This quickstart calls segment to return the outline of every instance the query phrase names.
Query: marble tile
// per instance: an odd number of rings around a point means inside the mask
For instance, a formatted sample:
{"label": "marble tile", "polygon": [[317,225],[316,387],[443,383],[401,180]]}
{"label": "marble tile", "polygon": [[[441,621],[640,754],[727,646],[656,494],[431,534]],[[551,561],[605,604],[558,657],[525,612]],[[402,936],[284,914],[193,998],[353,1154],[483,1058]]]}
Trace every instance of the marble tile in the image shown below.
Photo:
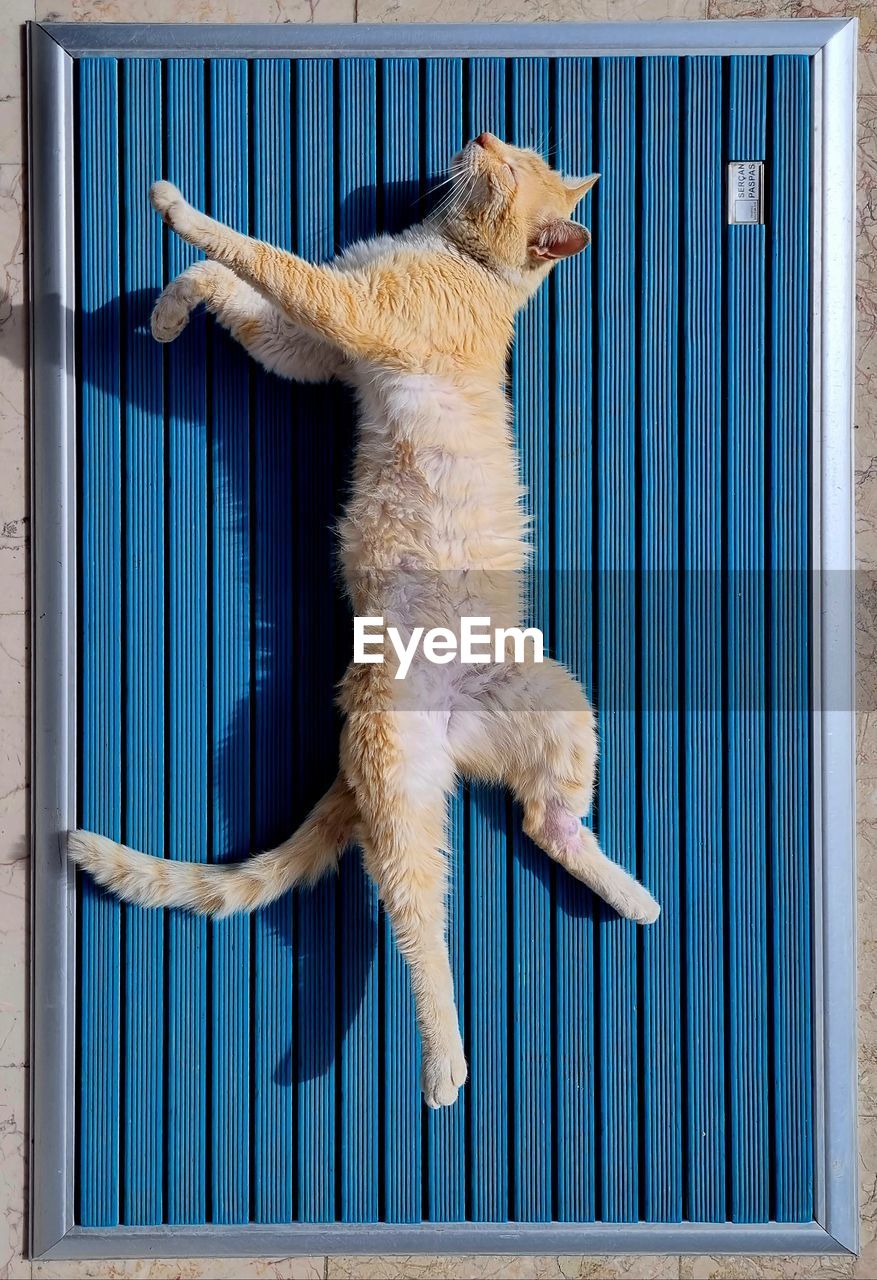
{"label": "marble tile", "polygon": [[22,1256],[25,1229],[27,1080],[25,1062],[27,1049],[26,1026],[26,938],[27,862],[0,865],[0,1280],[10,1280],[30,1274],[30,1264]]}
{"label": "marble tile", "polygon": [[604,1276],[611,1280],[619,1280],[623,1277],[632,1280],[677,1280],[680,1273],[680,1259],[674,1255],[619,1255],[606,1257],[574,1256],[560,1255],[551,1260],[557,1263],[558,1271],[544,1273],[577,1280],[601,1280]]}
{"label": "marble tile", "polygon": [[14,514],[20,518],[23,514],[24,459],[23,418],[25,406],[25,377],[27,330],[24,302],[24,224],[25,214],[23,174],[20,164],[0,163],[0,515],[4,521]]}
{"label": "marble tile", "polygon": [[15,1280],[31,1275],[30,1263],[22,1257],[26,1216],[24,1175],[26,1139],[26,1077],[22,1066],[0,1067],[0,1280]]}
{"label": "marble tile", "polygon": [[448,22],[452,21],[529,22],[564,21],[568,22],[664,20],[674,18],[705,18],[707,0],[533,0],[529,4],[524,0],[508,0],[500,5],[494,0],[446,0],[359,0],[358,7],[358,20],[362,22]]}
{"label": "marble tile", "polygon": [[743,19],[791,17],[795,0],[708,0],[706,16],[711,19]]}
{"label": "marble tile", "polygon": [[[22,1256],[26,1216],[26,1141],[27,1087],[26,1068],[27,848],[26,628],[25,605],[26,547],[25,434],[24,430],[26,331],[23,297],[23,181],[19,163],[0,163],[0,1280],[30,1276],[30,1263]],[[7,47],[0,54],[0,97],[18,82],[7,80]],[[7,101],[0,102],[0,148],[6,145]],[[19,20],[13,5],[12,22]]]}
{"label": "marble tile", "polygon": [[[877,1037],[875,953],[877,949],[877,710],[858,714],[857,721],[857,847],[859,964],[858,987],[859,1027],[859,1055],[858,1070],[860,1114],[864,1117],[877,1117]],[[877,1127],[877,1120],[862,1119],[863,1133],[867,1123]]]}
{"label": "marble tile", "polygon": [[[27,686],[28,621],[20,604],[7,612],[0,611],[0,871],[5,865],[27,857],[27,744],[25,726]],[[5,589],[7,578],[17,584],[15,557],[0,550],[0,593]]]}
{"label": "marble tile", "polygon": [[23,294],[23,183],[20,165],[4,164],[0,166],[0,864],[25,855],[26,807],[26,771],[27,625],[25,616],[27,559],[26,548],[25,440],[24,423],[25,402],[26,322]]}
{"label": "marble tile", "polygon": [[691,20],[707,18],[708,0],[615,0],[610,0],[610,18],[614,21],[636,21]]}
{"label": "marble tile", "polygon": [[629,1277],[641,1280],[675,1280],[679,1273],[679,1259],[673,1256],[620,1255],[612,1258],[556,1255],[519,1256],[485,1255],[430,1256],[401,1255],[378,1257],[329,1257],[327,1275],[333,1280],[461,1280],[597,1280]]}
{"label": "marble tile", "polygon": [[24,93],[23,66],[23,24],[35,16],[34,0],[4,0],[0,42],[0,164],[10,163],[20,165],[24,154],[24,133],[22,125],[22,105]]}
{"label": "marble tile", "polygon": [[741,1255],[729,1257],[697,1256],[683,1257],[681,1263],[681,1280],[796,1280],[820,1276],[826,1280],[853,1276],[856,1261],[850,1256],[798,1256],[790,1257]]}
{"label": "marble tile", "polygon": [[494,0],[358,0],[357,12],[359,22],[393,23],[404,22],[513,22],[604,21],[615,14],[612,0],[506,0],[500,5]]}
{"label": "marble tile", "polygon": [[177,1259],[115,1260],[80,1262],[34,1262],[32,1270],[33,1279],[50,1280],[322,1280],[325,1264],[324,1257],[300,1257],[287,1259]]}
{"label": "marble tile", "polygon": [[860,1130],[868,1123],[877,1126],[877,1119],[869,1117],[877,1117],[877,1045],[862,1043],[860,1039],[858,1062],[858,1088],[860,1115]]}
{"label": "marble tile", "polygon": [[[858,717],[865,717],[877,713],[877,571],[859,565],[855,588],[856,618],[855,646],[856,650],[856,705]],[[864,514],[860,519],[857,531],[857,560],[871,555],[869,548],[870,530],[864,525]],[[860,760],[867,765],[874,743],[871,729],[865,726],[865,750],[870,753],[862,756],[862,744],[858,748]],[[866,487],[861,480],[857,483],[859,491]]]}
{"label": "marble tile", "polygon": [[877,1046],[877,943],[860,940],[858,950],[858,1023],[860,1043],[872,1047]]}
{"label": "marble tile", "polygon": [[859,16],[859,127],[857,157],[857,322],[855,438],[856,462],[857,618],[857,832],[858,910],[860,968],[858,973],[861,1249],[854,1273],[862,1277],[877,1275],[877,1038],[875,950],[877,939],[877,644],[877,369],[877,13],[870,3],[837,4],[834,0],[820,0],[815,4],[796,3],[797,16]]}
{"label": "marble tile", "polygon": [[863,1279],[877,1275],[877,1117],[860,1117],[859,1182],[860,1208],[860,1253],[854,1267],[854,1275]]}
{"label": "marble tile", "polygon": [[834,0],[819,0],[815,3],[796,3],[797,16],[849,15],[859,17],[859,125],[857,159],[857,291],[856,464],[857,614],[857,850],[860,971],[858,977],[859,1033],[859,1082],[862,1240],[856,1275],[877,1275],[877,1247],[874,1224],[877,1208],[877,1043],[875,947],[877,940],[877,644],[877,370],[877,14],[870,3],[837,4]]}
{"label": "marble tile", "polygon": [[[857,714],[856,758],[857,762],[857,854],[859,940],[861,944],[877,941],[877,708]],[[859,632],[863,630],[862,620],[865,608],[860,599],[858,610]],[[864,665],[860,646],[858,656],[859,665]]]}
{"label": "marble tile", "polygon": [[25,1005],[26,996],[27,906],[28,866],[26,860],[0,865],[0,1070],[24,1069],[27,1049]]}
{"label": "marble tile", "polygon": [[859,682],[865,701],[859,705],[867,711],[877,709],[877,681],[872,644],[877,580],[877,37],[871,35],[875,47],[861,49],[859,61],[860,83],[869,85],[869,91],[860,95],[859,112],[857,239],[857,269],[856,288],[857,304],[856,395],[855,418],[857,563],[867,576],[859,580],[860,624],[858,631]]}
{"label": "marble tile", "polygon": [[354,21],[356,0],[141,0],[136,6],[128,0],[36,0],[36,15],[39,20],[51,21],[126,22],[135,20],[143,22],[239,23],[329,23]]}
{"label": "marble tile", "polygon": [[857,309],[855,435],[857,565],[867,575],[859,579],[860,625],[858,635],[860,690],[864,696],[859,709],[877,710],[877,679],[868,635],[875,608],[877,580],[877,23],[872,12],[869,23],[860,13],[859,98],[856,231],[857,235],[856,289]]}

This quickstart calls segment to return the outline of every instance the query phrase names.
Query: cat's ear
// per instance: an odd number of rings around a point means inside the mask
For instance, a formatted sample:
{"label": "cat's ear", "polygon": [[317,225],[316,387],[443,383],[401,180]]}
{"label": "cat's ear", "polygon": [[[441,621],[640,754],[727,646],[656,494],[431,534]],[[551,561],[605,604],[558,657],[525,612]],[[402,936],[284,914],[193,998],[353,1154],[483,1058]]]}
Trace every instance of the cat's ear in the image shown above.
{"label": "cat's ear", "polygon": [[588,229],[574,222],[565,220],[557,220],[544,227],[537,238],[530,246],[530,256],[539,261],[552,261],[570,257],[586,248],[592,239]]}
{"label": "cat's ear", "polygon": [[572,208],[576,205],[582,198],[596,183],[600,177],[599,172],[583,177],[564,177],[564,183],[569,194]]}

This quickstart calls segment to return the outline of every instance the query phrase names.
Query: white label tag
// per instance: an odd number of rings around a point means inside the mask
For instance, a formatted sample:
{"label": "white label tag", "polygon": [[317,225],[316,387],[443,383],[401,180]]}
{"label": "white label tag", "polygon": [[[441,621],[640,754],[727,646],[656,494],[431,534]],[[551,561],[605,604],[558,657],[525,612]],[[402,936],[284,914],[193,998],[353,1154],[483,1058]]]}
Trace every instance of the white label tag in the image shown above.
{"label": "white label tag", "polygon": [[763,199],[763,161],[737,161],[728,165],[728,224],[762,224],[764,220]]}

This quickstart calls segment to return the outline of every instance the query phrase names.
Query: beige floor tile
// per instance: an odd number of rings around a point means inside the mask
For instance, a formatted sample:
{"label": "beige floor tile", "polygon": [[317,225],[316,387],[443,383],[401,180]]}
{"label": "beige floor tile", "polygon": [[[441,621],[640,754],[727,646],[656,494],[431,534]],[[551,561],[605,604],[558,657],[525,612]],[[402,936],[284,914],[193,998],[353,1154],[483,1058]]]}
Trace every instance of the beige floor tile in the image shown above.
{"label": "beige floor tile", "polygon": [[740,1256],[726,1257],[700,1256],[682,1257],[681,1280],[795,1280],[816,1277],[832,1280],[853,1276],[855,1261],[850,1255],[836,1256],[808,1257]]}
{"label": "beige floor tile", "polygon": [[26,320],[23,299],[23,186],[20,165],[0,164],[0,864],[23,856],[26,815],[26,757],[27,627],[24,613],[26,602],[26,524],[24,408],[25,404]]}
{"label": "beige floor tile", "polygon": [[23,1069],[27,1051],[25,1007],[26,989],[25,971],[27,942],[27,883],[29,871],[27,860],[0,865],[0,1070]]}
{"label": "beige floor tile", "polygon": [[[26,621],[25,617],[26,529],[24,404],[25,322],[23,303],[23,187],[20,163],[0,163],[0,1278],[7,1280],[30,1275],[30,1263],[22,1258],[25,1216],[26,1030],[26,891],[28,868],[26,860]],[[0,150],[7,145],[9,112],[21,110],[14,79],[9,80],[9,46],[0,51],[0,96],[5,85],[11,101],[0,102]],[[14,8],[11,21],[21,20]]]}
{"label": "beige floor tile", "polygon": [[[858,239],[857,268],[857,299],[858,313],[856,363],[857,369],[855,419],[857,564],[869,577],[860,586],[860,594],[870,613],[874,610],[875,586],[877,582],[877,92],[867,101],[867,119],[860,122],[860,143],[857,156],[859,195],[857,217]],[[873,709],[876,703],[871,699],[864,709]]]}
{"label": "beige floor tile", "polygon": [[604,21],[615,14],[613,0],[503,0],[502,4],[493,0],[358,0],[358,21],[363,22],[555,22]]}
{"label": "beige floor tile", "polygon": [[859,1067],[862,1251],[855,1270],[858,1276],[877,1276],[877,1244],[874,1239],[876,1169],[871,1158],[877,1126],[877,1033],[874,946],[877,935],[877,642],[877,384],[877,15],[872,4],[841,4],[834,0],[820,0],[815,4],[796,4],[796,12],[804,16],[858,15],[860,23],[857,248],[857,262],[856,507],[857,561],[860,567],[857,582],[857,840],[860,970],[858,978],[859,1030]]}
{"label": "beige floor tile", "polygon": [[26,892],[28,864],[22,861],[0,866],[0,1280],[13,1280],[30,1274],[30,1264],[22,1258],[25,1224],[25,1149],[27,1081],[25,1063],[27,1049],[25,1008],[26,988],[25,975],[26,953]]}
{"label": "beige floor tile", "polygon": [[37,0],[36,10],[39,20],[52,21],[128,22],[133,20],[148,22],[272,23],[276,24],[352,22],[355,16],[355,0],[141,0],[136,7],[128,0]]}
{"label": "beige floor tile", "polygon": [[[17,163],[0,163],[0,469],[0,516],[5,519],[15,511],[19,516],[23,514],[24,445],[23,416],[25,405],[25,373],[27,330],[24,303],[24,186],[21,165]],[[10,474],[6,466],[11,460],[14,470]]]}
{"label": "beige floor tile", "polygon": [[[859,1182],[860,1208],[860,1252],[854,1273],[861,1277],[877,1275],[877,1117],[862,1115],[860,1119]],[[874,1268],[869,1273],[868,1267]]]}
{"label": "beige floor tile", "polygon": [[43,1280],[321,1280],[324,1274],[325,1261],[323,1257],[303,1257],[287,1259],[215,1259],[117,1260],[78,1262],[38,1262],[33,1264],[33,1278]]}
{"label": "beige floor tile", "polygon": [[[11,863],[27,857],[26,835],[28,794],[26,777],[27,761],[27,745],[25,727],[27,692],[27,620],[19,604],[8,613],[0,612],[0,871]],[[15,559],[0,550],[0,593],[5,588],[7,575],[16,581]],[[14,572],[9,575],[5,572],[11,564]]]}
{"label": "beige floor tile", "polygon": [[[877,942],[877,706],[857,715],[857,813],[858,932],[860,945]],[[863,644],[862,637],[867,633],[872,616],[877,627],[877,613],[871,614],[870,605],[866,613],[860,598],[857,616],[859,641],[857,659],[861,672],[865,662],[862,654]],[[863,687],[871,688],[871,682],[859,679],[859,698],[866,696]],[[877,658],[876,652],[873,658],[868,660],[868,666],[874,665]],[[877,1054],[877,1041],[871,1046]],[[871,1112],[877,1114],[877,1105]]]}
{"label": "beige floor tile", "polygon": [[[856,607],[856,704],[859,720],[868,715],[877,712],[877,570],[861,566],[862,559],[877,553],[877,542],[871,550],[869,546],[873,537],[872,529],[860,518],[857,536],[857,557],[860,562],[856,575],[855,589]],[[868,751],[873,747],[873,739],[868,744]],[[859,760],[864,759],[860,749]],[[870,738],[870,725],[866,727]]]}
{"label": "beige floor tile", "polygon": [[2,16],[0,20],[0,164],[10,163],[20,165],[24,155],[22,111],[23,88],[22,57],[23,42],[22,38],[23,24],[35,16],[34,0],[4,0]]}
{"label": "beige floor tile", "polygon": [[858,1068],[858,1083],[859,1105],[862,1114],[877,1115],[877,1049],[874,1045],[860,1044]]}
{"label": "beige floor tile", "polygon": [[687,20],[702,19],[706,17],[708,0],[609,0],[609,17],[614,21],[642,21]]}
{"label": "beige floor tile", "polygon": [[708,0],[707,17],[711,19],[743,19],[791,17],[794,0]]}
{"label": "beige floor tile", "polygon": [[23,1176],[25,1153],[26,1095],[26,1077],[22,1065],[0,1066],[0,1280],[13,1280],[30,1275],[30,1264],[22,1258],[25,1224],[25,1194]]}
{"label": "beige floor tile", "polygon": [[564,1255],[509,1256],[497,1255],[445,1256],[412,1256],[401,1255],[376,1258],[360,1257],[329,1257],[327,1274],[334,1280],[449,1280],[597,1280],[630,1277],[634,1280],[675,1280],[679,1272],[679,1259],[673,1256],[618,1255],[611,1258]]}
{"label": "beige floor tile", "polygon": [[620,1255],[609,1257],[580,1257],[559,1255],[556,1259],[561,1277],[574,1277],[578,1280],[600,1280],[604,1277],[634,1280],[678,1280],[680,1272],[680,1259],[674,1255]]}
{"label": "beige floor tile", "polygon": [[877,1045],[877,943],[862,940],[859,945],[858,1021],[861,1044]]}

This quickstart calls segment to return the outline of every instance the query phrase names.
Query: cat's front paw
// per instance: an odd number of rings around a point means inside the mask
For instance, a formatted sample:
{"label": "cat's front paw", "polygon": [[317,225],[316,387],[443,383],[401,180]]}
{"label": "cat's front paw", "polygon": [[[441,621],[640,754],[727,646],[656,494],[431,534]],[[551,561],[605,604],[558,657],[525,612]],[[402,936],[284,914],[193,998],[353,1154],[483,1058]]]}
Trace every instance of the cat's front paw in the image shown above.
{"label": "cat's front paw", "polygon": [[168,181],[161,180],[154,182],[150,190],[150,200],[153,207],[161,216],[164,222],[170,227],[174,227],[181,213],[185,211],[188,207],[187,203],[178,188]]}
{"label": "cat's front paw", "polygon": [[421,1085],[426,1105],[432,1109],[453,1105],[457,1100],[460,1087],[466,1082],[468,1071],[462,1043],[457,1035],[454,1042],[449,1045],[428,1050],[424,1048],[421,1075]]}

